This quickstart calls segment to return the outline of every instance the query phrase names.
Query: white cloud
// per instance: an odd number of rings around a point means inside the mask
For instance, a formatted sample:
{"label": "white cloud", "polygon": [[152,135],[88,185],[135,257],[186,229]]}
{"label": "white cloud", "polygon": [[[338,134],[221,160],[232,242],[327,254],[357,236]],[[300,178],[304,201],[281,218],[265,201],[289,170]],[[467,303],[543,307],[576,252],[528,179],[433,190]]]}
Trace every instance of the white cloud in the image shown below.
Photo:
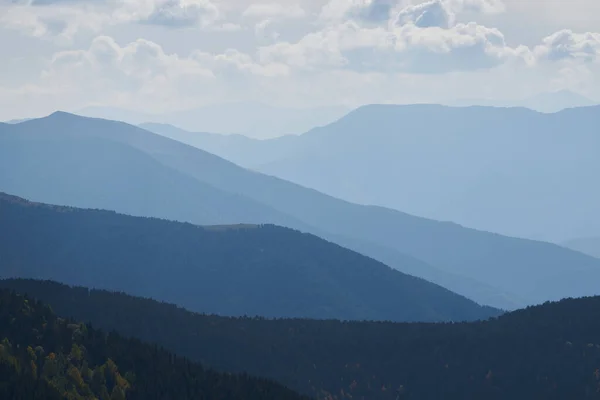
{"label": "white cloud", "polygon": [[[492,68],[512,59],[516,59],[526,64],[533,62],[530,51],[524,47],[511,48],[507,45],[504,37],[500,31],[474,23],[456,24],[454,15],[448,3],[436,0],[415,5],[411,5],[397,10],[387,26],[378,26],[366,25],[351,20],[327,26],[320,31],[308,34],[296,43],[284,42],[259,48],[260,61],[279,62],[286,63],[294,67],[307,69],[326,68],[343,68],[363,71],[409,72],[418,73],[444,73],[452,71],[473,70],[485,68]],[[473,7],[476,2],[463,0],[460,7]]]}
{"label": "white cloud", "polygon": [[[533,36],[526,47],[504,26],[504,31],[496,28],[495,20],[512,18],[518,0],[458,0],[284,0],[278,2],[247,0],[35,0],[37,5],[0,1],[0,48],[8,49],[8,59],[20,59],[1,66],[3,79],[0,83],[0,115],[17,110],[77,106],[94,103],[152,110],[187,107],[210,102],[251,100],[294,105],[344,103],[351,105],[372,102],[442,101],[455,97],[520,98],[547,90],[571,89],[600,100],[600,34],[573,29],[559,31],[545,38]],[[42,60],[53,52],[54,57],[42,66]],[[546,10],[536,4],[541,19]],[[36,50],[26,51],[31,43],[37,43]],[[526,11],[535,15],[531,1]],[[45,43],[37,38],[53,40]]]}
{"label": "white cloud", "polygon": [[502,0],[438,0],[420,1],[416,3],[406,0],[331,0],[322,7],[320,18],[327,21],[335,20],[339,21],[351,19],[367,23],[384,23],[394,16],[396,11],[401,10],[408,14],[412,13],[418,14],[416,19],[420,19],[420,24],[430,26],[442,26],[436,23],[442,19],[454,19],[454,13],[466,12],[487,13],[497,13],[505,11],[505,6]]}
{"label": "white cloud", "polygon": [[392,9],[402,2],[402,0],[331,0],[323,6],[320,15],[321,19],[327,21],[341,21],[349,19],[359,20],[365,22],[381,23],[388,20]]}
{"label": "white cloud", "polygon": [[260,19],[269,18],[289,18],[287,19],[301,18],[305,17],[306,13],[302,7],[298,4],[293,4],[285,5],[281,3],[252,3],[242,14],[243,16],[249,18],[256,18]]}
{"label": "white cloud", "polygon": [[122,24],[137,23],[175,28],[186,27],[199,27],[209,30],[229,31],[239,29],[239,25],[223,21],[224,17],[216,5],[209,0],[116,0],[86,1],[78,2],[74,0],[40,0],[32,3],[0,4],[0,23],[3,28],[18,30],[26,34],[41,38],[54,40],[62,44],[70,44],[74,36],[82,32],[96,34],[102,31],[107,26]]}
{"label": "white cloud", "polygon": [[266,19],[259,22],[255,25],[255,33],[256,37],[263,40],[267,40],[272,41],[276,40],[281,36],[274,26],[274,23],[272,19]]}
{"label": "white cloud", "polygon": [[393,24],[401,26],[411,23],[420,28],[427,28],[436,27],[448,29],[454,25],[455,16],[447,3],[438,0],[431,1],[412,6],[409,6],[400,10],[396,15]]}
{"label": "white cloud", "polygon": [[160,0],[153,3],[152,11],[147,15],[141,15],[139,21],[143,23],[172,27],[209,26],[220,18],[220,14],[217,6],[208,0]]}
{"label": "white cloud", "polygon": [[175,54],[166,54],[157,43],[141,39],[137,40],[122,47],[111,38],[106,36],[99,36],[93,40],[88,49],[63,51],[56,53],[43,73],[41,81],[42,85],[55,87],[61,92],[77,96],[87,93],[88,101],[100,101],[109,98],[127,97],[132,98],[145,94],[156,94],[160,96],[173,95],[173,88],[210,83],[215,77],[209,68],[190,59],[182,58]]}
{"label": "white cloud", "polygon": [[35,7],[21,4],[12,6],[0,6],[0,25],[5,29],[13,29],[38,38],[48,38],[64,44],[70,43],[75,35],[80,31],[97,32],[104,26],[110,22],[110,17],[107,13],[98,12],[88,6],[71,7],[62,5],[43,7]]}
{"label": "white cloud", "polygon": [[600,61],[600,33],[593,33],[589,32],[580,34],[572,32],[571,30],[562,30],[551,35],[543,39],[542,44],[535,48],[535,53],[538,58],[542,60],[554,61],[569,60],[576,60],[588,62]]}

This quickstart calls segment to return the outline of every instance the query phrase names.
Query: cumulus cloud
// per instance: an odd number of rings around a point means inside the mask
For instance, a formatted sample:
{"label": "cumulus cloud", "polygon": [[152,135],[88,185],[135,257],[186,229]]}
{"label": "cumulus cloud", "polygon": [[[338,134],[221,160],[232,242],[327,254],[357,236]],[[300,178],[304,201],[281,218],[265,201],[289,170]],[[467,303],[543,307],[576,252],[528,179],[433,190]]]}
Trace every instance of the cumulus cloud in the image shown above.
{"label": "cumulus cloud", "polygon": [[542,44],[536,47],[534,51],[538,59],[543,60],[551,61],[572,60],[588,62],[600,61],[600,33],[575,33],[570,30],[562,30],[551,35],[543,39]]}
{"label": "cumulus cloud", "polygon": [[82,1],[68,0],[34,0],[34,2],[22,3],[0,4],[0,23],[3,28],[14,29],[36,37],[53,40],[68,45],[76,34],[86,32],[97,34],[107,26],[120,24],[137,23],[175,28],[184,27],[199,27],[209,30],[219,30],[223,31],[239,29],[240,26],[223,21],[223,16],[216,5],[209,0],[87,0]]}
{"label": "cumulus cloud", "polygon": [[289,69],[285,65],[273,63],[259,64],[249,55],[236,50],[228,50],[222,53],[212,53],[196,51],[185,57],[165,52],[161,46],[154,42],[141,39],[122,46],[109,36],[100,36],[95,38],[87,49],[56,52],[40,78],[44,87],[52,86],[61,92],[88,97],[90,101],[100,102],[113,101],[106,99],[125,98],[131,100],[143,96],[166,102],[180,96],[184,99],[191,97],[200,98],[214,96],[227,86],[234,87],[239,90],[241,85],[263,78],[271,78],[288,75]]}
{"label": "cumulus cloud", "polygon": [[397,6],[402,0],[331,0],[323,6],[320,14],[320,18],[327,21],[344,20],[350,19],[373,23],[380,23],[386,21],[390,18],[390,14],[393,8]]}
{"label": "cumulus cloud", "polygon": [[[307,35],[296,43],[283,42],[260,48],[259,53],[261,60],[283,62],[297,68],[307,69],[324,68],[343,68],[361,71],[409,72],[418,73],[443,73],[453,71],[475,70],[495,67],[511,59],[516,59],[525,63],[531,63],[530,51],[525,47],[512,48],[507,45],[504,36],[499,30],[483,26],[476,23],[456,24],[454,14],[448,1],[432,0],[418,5],[411,5],[395,10],[391,23],[383,26],[366,24],[353,20],[330,25],[319,31]],[[474,6],[475,0],[462,0],[460,7]]]}
{"label": "cumulus cloud", "polygon": [[419,24],[430,26],[443,26],[437,23],[441,20],[447,21],[446,26],[450,25],[455,13],[467,12],[484,13],[496,13],[505,11],[505,6],[502,0],[431,0],[414,4],[408,0],[330,0],[321,10],[321,20],[346,20],[350,19],[366,23],[378,24],[388,22],[390,18],[397,17],[396,11],[401,10],[407,14],[403,17],[411,18],[411,13],[417,14],[413,20],[419,19]]}
{"label": "cumulus cloud", "polygon": [[139,21],[143,23],[173,27],[208,26],[220,18],[219,9],[208,0],[161,0],[154,3],[151,12],[147,15],[140,16]]}
{"label": "cumulus cloud", "polygon": [[436,27],[448,29],[454,25],[455,16],[446,2],[438,0],[434,0],[423,3],[407,7],[400,10],[395,17],[394,25],[403,25],[411,23],[420,28],[427,28]]}
{"label": "cumulus cloud", "polygon": [[41,7],[34,7],[26,5],[16,5],[8,7],[0,5],[0,27],[19,31],[31,36],[43,39],[50,39],[61,44],[69,44],[77,32],[97,32],[104,26],[110,22],[110,15],[95,11],[87,6],[69,7],[65,6]]}
{"label": "cumulus cloud", "polygon": [[57,52],[52,58],[42,76],[43,82],[61,86],[62,90],[70,90],[74,92],[88,91],[92,93],[104,94],[109,93],[127,93],[131,95],[142,93],[154,93],[161,90],[165,87],[176,87],[184,82],[189,85],[209,82],[215,77],[210,69],[190,59],[182,58],[175,54],[166,54],[158,44],[147,40],[139,39],[122,47],[109,36],[99,36],[94,39],[88,49]]}

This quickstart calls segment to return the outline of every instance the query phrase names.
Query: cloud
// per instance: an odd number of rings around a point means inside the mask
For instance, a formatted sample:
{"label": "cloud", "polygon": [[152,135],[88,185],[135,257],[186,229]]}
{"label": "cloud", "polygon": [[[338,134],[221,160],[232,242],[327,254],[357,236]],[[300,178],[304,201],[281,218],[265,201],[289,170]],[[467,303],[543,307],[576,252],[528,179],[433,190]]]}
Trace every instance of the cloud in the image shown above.
{"label": "cloud", "polygon": [[503,0],[446,0],[448,7],[455,12],[470,12],[488,14],[492,14],[501,13],[506,11],[506,6]]}
{"label": "cloud", "polygon": [[93,95],[101,96],[107,93],[118,93],[132,95],[143,93],[154,93],[168,87],[174,87],[184,84],[202,84],[214,80],[214,75],[210,69],[190,59],[182,58],[175,54],[166,54],[158,44],[144,39],[139,39],[122,47],[109,36],[99,36],[94,39],[88,49],[63,51],[55,53],[41,77],[46,84],[58,85],[63,90],[74,92],[86,91]]}
{"label": "cloud", "polygon": [[438,0],[431,1],[408,7],[402,9],[396,14],[394,24],[401,26],[411,23],[420,28],[427,28],[436,27],[448,29],[454,25],[455,16],[446,2]]}
{"label": "cloud", "polygon": [[260,19],[271,18],[282,18],[291,19],[302,18],[306,16],[306,13],[302,7],[298,4],[289,4],[285,5],[280,3],[252,3],[242,14],[243,17]]}
{"label": "cloud", "polygon": [[219,19],[220,15],[218,8],[208,0],[163,0],[154,2],[152,11],[147,15],[139,17],[139,22],[155,25],[160,25],[168,27],[173,27],[208,26]]}
{"label": "cloud", "polygon": [[279,32],[274,28],[274,23],[272,19],[266,19],[259,22],[255,25],[255,36],[260,39],[265,40],[277,40],[280,36]]}
{"label": "cloud", "polygon": [[110,22],[110,15],[105,13],[97,12],[86,6],[71,7],[60,5],[49,7],[36,7],[25,5],[14,5],[12,6],[0,6],[0,26],[5,29],[12,29],[37,38],[49,39],[63,45],[71,43],[75,35],[80,32],[98,32],[104,26]]}
{"label": "cloud", "polygon": [[62,44],[70,44],[77,33],[99,34],[106,26],[122,24],[137,23],[149,25],[158,25],[171,28],[198,27],[213,31],[228,31],[240,29],[239,25],[226,22],[218,7],[209,0],[87,0],[82,1],[68,0],[33,0],[38,2],[6,5],[0,4],[0,23],[3,28],[18,30],[32,36],[52,40]]}
{"label": "cloud", "polygon": [[567,60],[589,62],[595,62],[600,61],[600,33],[575,33],[570,30],[562,30],[543,39],[542,44],[538,46],[533,50],[538,59],[548,61],[558,61]]}
{"label": "cloud", "polygon": [[[405,12],[404,17],[410,18],[414,21],[418,19],[417,23],[423,26],[445,26],[450,26],[455,13],[469,12],[482,13],[496,13],[505,11],[505,6],[502,0],[431,0],[414,4],[407,0],[331,0],[322,7],[320,16],[322,20],[331,21],[355,20],[364,23],[379,24],[384,23],[397,16],[396,11],[401,10]],[[418,14],[413,18],[410,13]]]}
{"label": "cloud", "polygon": [[[383,25],[364,24],[359,21],[351,20],[330,24],[320,31],[308,34],[296,43],[282,42],[258,49],[260,61],[278,62],[287,64],[293,67],[308,70],[314,70],[318,68],[342,68],[360,71],[380,71],[388,73],[406,72],[431,74],[455,71],[466,71],[492,68],[510,60],[515,60],[524,64],[531,63],[531,52],[524,46],[512,48],[507,45],[504,36],[499,30],[474,23],[456,24],[454,13],[447,1],[434,0],[423,3],[409,6],[395,10],[389,24]],[[453,7],[475,7],[475,1],[462,0]]]}
{"label": "cloud", "polygon": [[321,19],[327,21],[341,21],[351,19],[371,23],[379,23],[387,21],[393,8],[397,6],[402,0],[331,0],[323,6],[320,15]]}

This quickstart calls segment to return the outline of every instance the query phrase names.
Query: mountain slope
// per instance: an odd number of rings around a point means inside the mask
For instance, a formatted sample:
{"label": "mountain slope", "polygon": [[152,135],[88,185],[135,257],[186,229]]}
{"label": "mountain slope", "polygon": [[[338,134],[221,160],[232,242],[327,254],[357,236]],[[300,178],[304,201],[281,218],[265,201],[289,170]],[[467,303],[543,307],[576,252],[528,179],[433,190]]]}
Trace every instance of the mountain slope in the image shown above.
{"label": "mountain slope", "polygon": [[[4,158],[12,161],[0,170],[0,189],[17,187],[13,194],[25,196],[35,192],[38,196],[30,196],[33,200],[51,202],[57,191],[54,186],[41,189],[36,179],[15,179],[25,173],[32,177],[42,176],[56,161],[49,157],[43,164],[30,156],[29,147],[45,139],[61,144],[61,135],[68,134],[73,137],[100,139],[107,142],[117,142],[139,150],[168,168],[219,190],[252,200],[280,214],[266,221],[312,233],[353,249],[380,261],[392,260],[388,256],[393,253],[395,262],[391,266],[402,271],[423,269],[414,259],[430,264],[429,271],[443,271],[432,280],[479,302],[500,307],[523,304],[532,304],[565,297],[597,294],[599,289],[594,283],[600,276],[600,261],[552,244],[512,238],[465,228],[459,225],[420,218],[390,209],[352,204],[288,182],[241,168],[216,156],[136,127],[111,121],[89,119],[56,112],[50,117],[2,127],[0,138],[0,164]],[[110,178],[102,174],[104,163],[110,162],[111,153],[104,153],[105,161],[96,163],[92,166],[103,178],[89,179],[88,185],[98,187],[112,195],[106,206],[120,212],[130,212],[117,207],[121,196],[133,196],[138,192],[123,186],[121,194],[114,191]],[[66,190],[73,190],[72,175],[78,172],[76,168],[64,167],[56,177]],[[208,223],[193,218],[195,210],[181,209],[182,220],[198,223]],[[244,212],[245,203],[236,203],[231,211],[234,216]],[[134,180],[126,167],[120,170],[124,180]],[[75,150],[61,153],[61,157],[69,157]],[[482,286],[473,288],[470,282],[480,282]],[[201,204],[201,197],[187,200]],[[168,201],[163,203],[164,209],[172,209]],[[313,135],[314,140],[321,140],[322,135]],[[447,278],[447,274],[457,278],[460,282]],[[229,216],[228,211],[224,209],[220,215]],[[510,301],[496,301],[508,296]],[[89,207],[89,203],[75,205]],[[72,206],[73,202],[61,201]],[[384,109],[383,113],[395,111]]]}
{"label": "mountain slope", "polygon": [[591,237],[589,238],[584,238],[576,239],[565,242],[560,245],[562,245],[573,250],[578,251],[596,258],[600,258],[600,237]]}
{"label": "mountain slope", "polygon": [[0,127],[0,182],[2,189],[29,197],[54,203],[85,207],[114,209],[134,215],[149,216],[180,220],[188,220],[205,224],[230,223],[266,223],[291,224],[293,219],[253,200],[225,192],[173,170],[169,169],[146,154],[129,146],[97,137],[80,135],[59,131],[46,135],[35,135],[23,130],[17,130],[16,134],[3,135]]}
{"label": "mountain slope", "polygon": [[306,133],[295,141],[293,154],[286,153],[278,160],[267,157],[264,164],[251,166],[261,172],[277,176],[349,201],[386,206],[429,218],[454,221],[469,227],[515,236],[559,242],[569,238],[597,235],[600,219],[595,211],[600,198],[600,187],[592,184],[600,164],[595,151],[600,145],[596,127],[600,125],[600,107],[570,109],[554,114],[541,114],[522,108],[496,108],[482,107],[454,108],[430,105],[398,106],[373,105],[360,108],[335,123]]}
{"label": "mountain slope", "polygon": [[[240,222],[269,222],[313,233],[342,245],[361,245],[354,250],[379,249],[365,254],[377,257],[382,246],[317,229],[268,206],[257,207],[249,198],[239,194],[236,184],[242,184],[241,189],[251,188],[256,178],[260,179],[259,189],[278,204],[279,188],[274,192],[269,188],[273,182],[283,188],[290,187],[294,190],[283,199],[291,205],[307,207],[318,206],[320,194],[315,201],[303,194],[306,190],[274,179],[250,173],[214,156],[122,123],[76,117],[65,113],[56,113],[46,118],[33,120],[15,127],[0,127],[0,188],[37,201],[75,206],[108,209],[133,215],[161,217],[200,224],[228,224]],[[402,271],[413,273],[424,270],[434,272],[423,275],[442,285],[447,285],[467,296],[473,291],[482,295],[477,299],[483,304],[490,303],[505,309],[517,307],[518,303],[486,287],[482,288],[459,276],[452,279],[423,262],[389,249],[394,254],[392,266]],[[202,178],[201,174],[207,174],[212,182],[232,189],[239,195],[227,195],[200,179],[195,183],[176,173],[181,164],[172,169],[167,165],[182,162],[192,170],[196,178]],[[178,171],[185,175],[187,168]]]}
{"label": "mountain slope", "polygon": [[331,399],[335,395],[340,399],[361,398],[377,400],[418,399],[463,399],[525,400],[600,399],[600,343],[600,298],[573,299],[517,311],[486,322],[458,324],[421,324],[295,320],[236,319],[194,314],[167,304],[108,292],[69,287],[51,282],[17,281],[0,281],[0,285],[43,299],[61,314],[90,321],[105,329],[119,329],[124,333],[160,343],[169,349],[222,370],[244,371],[278,380],[290,387],[322,399]]}
{"label": "mountain slope", "polygon": [[126,339],[114,333],[107,335],[85,324],[59,318],[46,305],[3,289],[0,293],[0,335],[3,339],[0,345],[0,397],[7,400],[16,399],[38,400],[79,399],[133,400],[151,399],[261,399],[301,399],[305,398],[279,385],[263,380],[205,370],[200,366],[134,339]]}
{"label": "mountain slope", "polygon": [[116,290],[176,303],[192,310],[227,315],[258,315],[270,317],[297,317],[407,321],[431,321],[472,320],[497,315],[497,310],[481,306],[434,284],[403,274],[373,260],[308,234],[274,226],[228,226],[203,228],[189,224],[144,218],[136,218],[105,211],[84,210],[31,203],[15,197],[2,195],[0,199],[0,276],[52,279],[67,283]]}

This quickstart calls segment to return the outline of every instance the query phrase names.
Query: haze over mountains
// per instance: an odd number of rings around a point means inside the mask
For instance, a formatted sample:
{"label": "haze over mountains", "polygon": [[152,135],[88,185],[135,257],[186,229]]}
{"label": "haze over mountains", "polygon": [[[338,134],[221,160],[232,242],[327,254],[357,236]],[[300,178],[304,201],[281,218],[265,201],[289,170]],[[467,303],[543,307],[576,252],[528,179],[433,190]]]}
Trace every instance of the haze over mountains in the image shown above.
{"label": "haze over mountains", "polygon": [[513,236],[559,242],[579,237],[597,236],[600,232],[600,215],[596,212],[600,199],[600,186],[595,184],[600,165],[596,149],[600,148],[600,106],[570,109],[553,114],[544,114],[521,108],[503,108],[481,107],[455,108],[432,105],[393,106],[389,105],[372,105],[359,108],[340,120],[321,128],[314,129],[298,137],[287,137],[264,141],[251,141],[236,137],[223,138],[183,132],[154,125],[143,125],[148,129],[205,149],[246,167],[300,184],[346,200],[364,204],[381,205],[428,218],[456,222],[469,227]]}
{"label": "haze over mountains", "polygon": [[[465,228],[455,224],[424,219],[390,209],[352,204],[282,180],[246,170],[209,153],[123,123],[79,117],[63,113],[56,113],[51,116],[14,125],[0,124],[0,190],[36,201],[90,208],[102,208],[133,215],[159,217],[201,224],[272,223],[312,233],[373,258],[401,271],[424,278],[481,303],[507,309],[569,296],[578,296],[598,293],[596,282],[600,277],[600,260],[552,244],[512,238]],[[348,124],[345,118],[340,124]]]}
{"label": "haze over mountains", "polygon": [[338,119],[350,111],[347,107],[339,106],[300,108],[296,109],[292,108],[277,107],[257,102],[236,102],[238,103],[216,104],[188,110],[155,115],[147,113],[130,111],[112,107],[87,107],[75,113],[84,116],[116,120],[136,124],[151,122],[174,124],[187,130],[227,134],[241,134],[251,137],[261,139],[293,134],[299,134],[315,127],[325,125]]}

